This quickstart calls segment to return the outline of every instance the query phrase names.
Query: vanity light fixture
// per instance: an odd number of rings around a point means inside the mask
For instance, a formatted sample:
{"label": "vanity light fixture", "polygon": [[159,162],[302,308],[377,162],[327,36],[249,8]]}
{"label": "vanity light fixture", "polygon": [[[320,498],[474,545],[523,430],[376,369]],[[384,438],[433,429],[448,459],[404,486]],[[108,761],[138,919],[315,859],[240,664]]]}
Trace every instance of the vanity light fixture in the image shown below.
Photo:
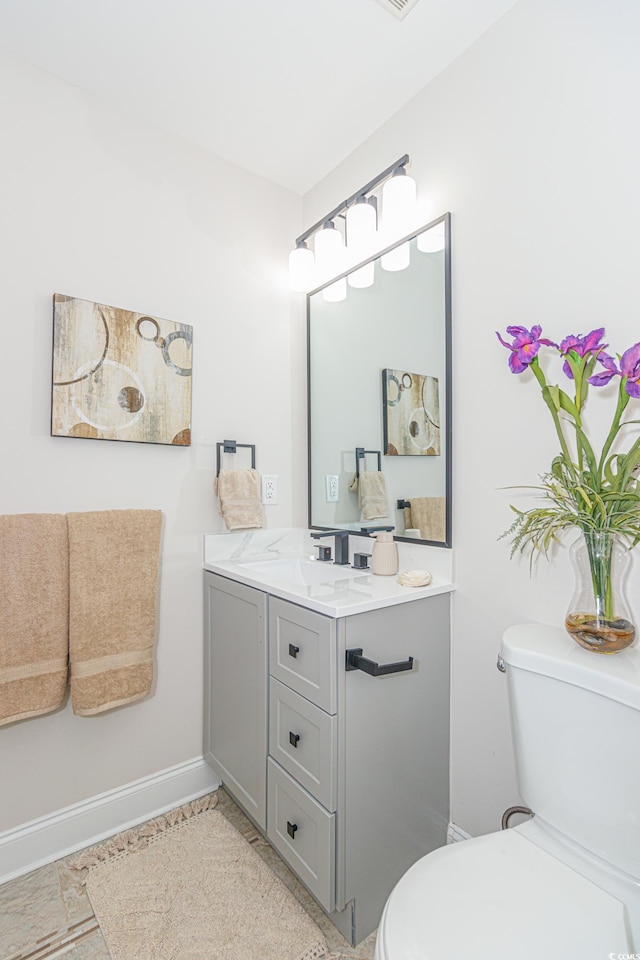
{"label": "vanity light fixture", "polygon": [[349,286],[356,288],[365,288],[373,285],[375,277],[374,262],[371,261],[360,268],[349,273],[347,278]]}
{"label": "vanity light fixture", "polygon": [[323,289],[323,298],[325,301],[334,303],[345,300],[347,295],[347,282],[345,277],[337,280]]}
{"label": "vanity light fixture", "polygon": [[368,252],[374,243],[377,229],[377,204],[374,197],[368,198],[361,194],[352,205],[348,207],[345,216],[347,245],[351,250]]}
{"label": "vanity light fixture", "polygon": [[[410,158],[405,154],[340,204],[297,238],[295,248],[289,255],[290,286],[296,291],[304,292],[338,275],[350,265],[354,266],[360,261],[375,253],[377,233],[377,190],[382,190],[383,215],[385,226],[383,247],[399,238],[410,227],[415,216],[415,182],[405,171]],[[373,262],[349,274],[349,285],[361,287],[368,286],[373,282],[374,266]],[[340,280],[331,285],[333,289],[327,298],[343,299],[342,291],[346,294],[346,282]],[[344,226],[335,225],[338,218],[342,219]],[[309,240],[313,240],[313,251],[308,245]]]}
{"label": "vanity light fixture", "polygon": [[417,249],[423,252],[431,253],[438,252],[444,249],[445,245],[445,227],[444,222],[440,222],[430,229],[422,232],[417,238]]}
{"label": "vanity light fixture", "polygon": [[314,241],[316,267],[323,273],[333,274],[340,273],[343,265],[342,258],[344,243],[341,232],[337,229],[333,220],[329,218],[323,225],[316,235]]}
{"label": "vanity light fixture", "polygon": [[[349,251],[353,252],[355,259],[362,260],[374,252],[377,232],[377,204],[375,196],[368,198],[361,194],[347,210],[345,215],[346,227],[346,238]],[[374,281],[374,264],[372,260],[357,270],[350,272],[347,279],[349,285],[355,288],[365,288],[372,285]]]}
{"label": "vanity light fixture", "polygon": [[410,223],[415,211],[416,197],[416,184],[414,179],[408,175],[404,166],[399,166],[394,170],[392,175],[385,183],[382,190],[382,223],[385,230],[404,230]]}
{"label": "vanity light fixture", "polygon": [[312,282],[315,258],[314,254],[305,241],[298,241],[295,248],[289,253],[289,271],[290,285],[292,289],[297,292],[306,292],[310,287]]}
{"label": "vanity light fixture", "polygon": [[380,258],[380,264],[383,269],[390,272],[395,271],[400,271],[409,266],[410,260],[410,246],[408,241],[389,251]]}
{"label": "vanity light fixture", "polygon": [[[389,239],[407,232],[415,215],[416,197],[416,184],[414,179],[408,176],[404,167],[398,167],[384,185],[382,192],[382,226],[383,234]],[[410,248],[408,242],[383,255],[380,262],[382,268],[388,271],[398,271],[406,268],[410,261]]]}

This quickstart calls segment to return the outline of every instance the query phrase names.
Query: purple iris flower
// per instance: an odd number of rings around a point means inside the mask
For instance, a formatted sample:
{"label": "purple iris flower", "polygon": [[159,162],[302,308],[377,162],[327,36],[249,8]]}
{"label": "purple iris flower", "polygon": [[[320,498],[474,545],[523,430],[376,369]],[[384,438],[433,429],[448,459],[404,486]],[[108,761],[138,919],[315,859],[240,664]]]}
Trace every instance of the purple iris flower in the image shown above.
{"label": "purple iris flower", "polygon": [[[605,356],[602,352],[608,345],[600,342],[605,332],[605,328],[598,328],[585,335],[570,335],[563,340],[560,346],[560,350],[561,354],[566,356],[572,350],[582,358],[588,355],[598,353],[601,358]],[[563,370],[568,378],[573,379],[573,375],[569,363],[565,360],[563,366]]]}
{"label": "purple iris flower", "polygon": [[621,356],[619,369],[613,357],[606,354],[600,354],[599,359],[605,370],[589,378],[589,383],[595,386],[601,386],[607,384],[613,376],[620,376],[626,379],[625,390],[631,397],[640,398],[640,342],[632,346]]}
{"label": "purple iris flower", "polygon": [[558,346],[547,339],[539,337],[542,331],[541,326],[535,325],[529,330],[522,326],[508,326],[505,331],[514,339],[511,344],[507,343],[497,331],[496,334],[500,342],[511,351],[509,362],[510,369],[515,374],[521,374],[538,354],[541,345]]}

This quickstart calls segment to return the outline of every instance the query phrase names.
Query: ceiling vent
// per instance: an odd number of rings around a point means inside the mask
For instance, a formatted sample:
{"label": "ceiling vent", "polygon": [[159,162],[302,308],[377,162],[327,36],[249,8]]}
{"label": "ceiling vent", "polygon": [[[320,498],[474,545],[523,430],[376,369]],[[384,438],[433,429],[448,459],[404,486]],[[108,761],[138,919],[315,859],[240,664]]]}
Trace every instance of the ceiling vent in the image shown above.
{"label": "ceiling vent", "polygon": [[406,17],[413,7],[417,4],[418,0],[377,0],[378,3],[396,18],[402,20]]}

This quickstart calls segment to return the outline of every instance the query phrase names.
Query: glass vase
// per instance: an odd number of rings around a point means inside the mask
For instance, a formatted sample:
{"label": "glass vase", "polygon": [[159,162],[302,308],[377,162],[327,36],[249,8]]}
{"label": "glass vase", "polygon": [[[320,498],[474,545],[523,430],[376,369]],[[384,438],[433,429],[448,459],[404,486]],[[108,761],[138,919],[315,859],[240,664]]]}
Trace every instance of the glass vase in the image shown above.
{"label": "glass vase", "polygon": [[570,548],[570,554],[576,577],[575,588],[566,617],[565,626],[570,636],[586,649],[603,654],[617,653],[633,644],[636,632],[629,605],[624,594],[624,582],[629,562],[629,551],[617,536],[610,532],[584,532]]}

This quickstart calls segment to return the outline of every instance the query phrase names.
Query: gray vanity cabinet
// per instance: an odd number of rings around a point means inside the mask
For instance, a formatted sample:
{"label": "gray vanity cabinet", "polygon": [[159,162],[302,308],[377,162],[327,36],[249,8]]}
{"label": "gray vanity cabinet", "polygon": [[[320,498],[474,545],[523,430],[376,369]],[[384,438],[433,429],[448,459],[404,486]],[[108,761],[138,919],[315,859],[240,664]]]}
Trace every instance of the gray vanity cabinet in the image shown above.
{"label": "gray vanity cabinet", "polygon": [[[210,761],[231,793],[266,833],[267,837],[349,941],[357,944],[377,926],[388,895],[403,873],[420,857],[445,843],[449,816],[449,594],[393,605],[336,619],[207,573],[209,596],[208,632],[210,691],[205,693]],[[230,676],[216,676],[232,660],[238,643],[249,660],[250,680],[232,666]],[[260,663],[268,686],[268,740],[265,734]],[[266,798],[266,823],[256,815],[260,782]],[[246,754],[236,759],[228,726],[239,721],[235,750]],[[250,718],[238,721],[238,700],[250,707]],[[260,627],[269,650],[268,663],[256,637]],[[223,653],[214,649],[219,645],[232,648]],[[269,618],[261,622],[257,611]]]}
{"label": "gray vanity cabinet", "polygon": [[204,661],[204,756],[230,792],[260,829],[266,830],[267,687],[267,645],[266,641],[267,597],[264,593],[223,577],[204,573],[204,610],[205,632]]}

